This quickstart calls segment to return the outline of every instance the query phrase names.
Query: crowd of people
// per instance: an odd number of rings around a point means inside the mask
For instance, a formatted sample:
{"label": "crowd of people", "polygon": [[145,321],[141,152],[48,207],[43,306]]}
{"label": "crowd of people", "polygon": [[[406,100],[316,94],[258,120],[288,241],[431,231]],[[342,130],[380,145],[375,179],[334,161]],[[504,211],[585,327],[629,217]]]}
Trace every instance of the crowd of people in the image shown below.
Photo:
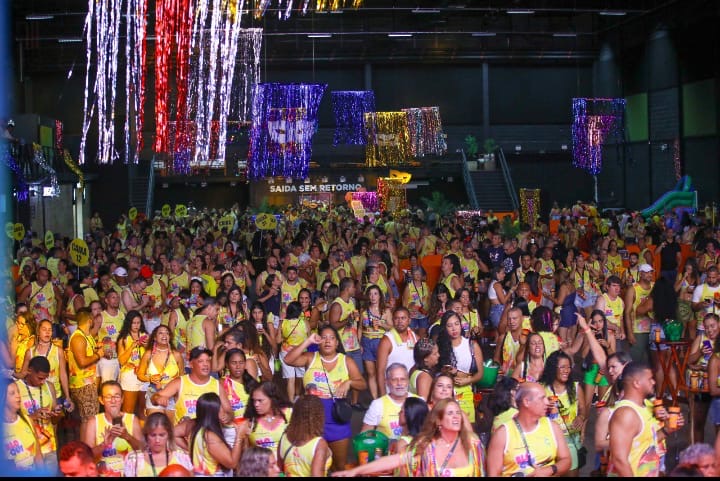
{"label": "crowd of people", "polygon": [[[706,421],[720,429],[720,275],[718,271],[720,232],[701,216],[667,214],[649,219],[630,213],[600,217],[594,208],[552,208],[548,222],[501,221],[491,213],[440,217],[429,211],[410,209],[358,219],[344,205],[316,208],[288,207],[272,229],[259,230],[251,213],[236,206],[228,210],[191,209],[187,217],[120,217],[108,228],[96,212],[90,220],[88,265],[75,266],[68,250],[71,239],[56,234],[50,247],[32,231],[5,256],[13,261],[4,280],[6,321],[0,349],[5,384],[4,457],[14,469],[72,476],[353,476],[375,474],[454,477],[576,475],[589,462],[597,475],[654,476],[663,473],[717,475],[720,441],[704,438]],[[668,366],[667,325],[679,323],[689,344],[687,373]],[[680,454],[677,466],[667,460],[667,438],[693,420],[692,444]],[[676,388],[681,384],[692,388],[684,394],[694,402],[691,420],[679,413]],[[354,437],[371,431],[381,447],[374,452],[356,452]],[[585,434],[594,422],[594,441]],[[230,215],[232,226],[218,227]]]}

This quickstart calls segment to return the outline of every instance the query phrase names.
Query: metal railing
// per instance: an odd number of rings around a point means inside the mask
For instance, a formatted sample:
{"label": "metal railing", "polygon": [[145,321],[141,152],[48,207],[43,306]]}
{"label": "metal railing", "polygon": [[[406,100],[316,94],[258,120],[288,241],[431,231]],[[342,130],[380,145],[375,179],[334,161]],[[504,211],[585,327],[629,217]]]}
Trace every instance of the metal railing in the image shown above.
{"label": "metal railing", "polygon": [[474,187],[469,170],[465,153],[463,148],[459,150],[462,156],[462,166],[463,178],[466,190],[470,203],[471,207],[476,211],[479,207]]}
{"label": "metal railing", "polygon": [[501,168],[506,185],[507,189],[508,189],[513,208],[513,210],[519,210],[519,201],[516,190],[513,183],[509,168],[507,164],[503,149],[498,147],[498,156]]}

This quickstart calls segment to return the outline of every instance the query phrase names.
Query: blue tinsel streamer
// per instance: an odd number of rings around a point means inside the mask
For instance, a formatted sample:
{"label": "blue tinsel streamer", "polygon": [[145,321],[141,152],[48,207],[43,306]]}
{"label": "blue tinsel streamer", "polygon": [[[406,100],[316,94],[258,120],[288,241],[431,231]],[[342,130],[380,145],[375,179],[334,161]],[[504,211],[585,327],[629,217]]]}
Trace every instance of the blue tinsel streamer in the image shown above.
{"label": "blue tinsel streamer", "polygon": [[334,147],[339,144],[366,145],[366,137],[364,127],[364,112],[375,112],[375,100],[373,91],[331,91],[333,108],[336,124],[333,143]]}
{"label": "blue tinsel streamer", "polygon": [[3,146],[1,155],[3,159],[3,163],[14,172],[16,182],[15,191],[18,201],[25,202],[29,199],[29,189],[24,174],[16,161],[13,157],[10,152],[9,146]]}

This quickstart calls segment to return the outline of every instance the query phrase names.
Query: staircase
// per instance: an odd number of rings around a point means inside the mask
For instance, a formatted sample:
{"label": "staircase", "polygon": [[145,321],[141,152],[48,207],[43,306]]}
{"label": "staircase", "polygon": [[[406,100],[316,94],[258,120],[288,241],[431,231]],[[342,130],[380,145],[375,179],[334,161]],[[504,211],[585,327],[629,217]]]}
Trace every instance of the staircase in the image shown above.
{"label": "staircase", "polygon": [[[496,212],[508,212],[518,209],[518,203],[511,177],[503,154],[500,149],[496,154],[498,158],[497,168],[493,170],[469,170],[467,162],[463,161],[463,173],[466,189],[471,206],[475,209],[487,210],[491,209]],[[465,161],[465,155],[463,151],[463,158]]]}
{"label": "staircase", "polygon": [[151,218],[153,214],[152,210],[155,173],[154,175],[153,160],[140,160],[136,166],[132,164],[128,165],[129,199],[130,207],[136,207],[138,212],[142,212]]}

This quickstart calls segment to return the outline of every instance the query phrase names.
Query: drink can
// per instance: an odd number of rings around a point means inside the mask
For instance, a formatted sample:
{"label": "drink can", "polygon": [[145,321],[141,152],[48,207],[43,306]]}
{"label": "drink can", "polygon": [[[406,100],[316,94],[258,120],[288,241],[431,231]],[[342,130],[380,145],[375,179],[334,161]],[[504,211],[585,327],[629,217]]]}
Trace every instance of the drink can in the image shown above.
{"label": "drink can", "polygon": [[668,408],[669,415],[667,420],[668,424],[668,428],[675,431],[678,427],[678,423],[680,411],[680,407],[676,406],[671,406],[673,407]]}
{"label": "drink can", "polygon": [[360,465],[367,464],[369,460],[369,455],[368,451],[364,450],[362,450],[358,452],[358,464]]}

